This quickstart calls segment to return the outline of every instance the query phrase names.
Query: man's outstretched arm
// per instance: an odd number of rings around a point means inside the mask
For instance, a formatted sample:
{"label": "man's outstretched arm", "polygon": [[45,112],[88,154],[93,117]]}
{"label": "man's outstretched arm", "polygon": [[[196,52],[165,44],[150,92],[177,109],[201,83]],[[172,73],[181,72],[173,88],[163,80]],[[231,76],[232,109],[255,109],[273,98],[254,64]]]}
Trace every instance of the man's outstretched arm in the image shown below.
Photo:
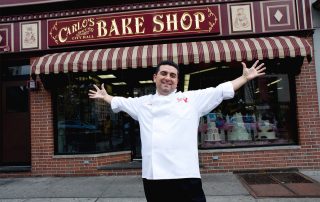
{"label": "man's outstretched arm", "polygon": [[100,90],[95,84],[94,87],[96,90],[97,91],[91,90],[89,90],[89,94],[88,92],[89,98],[96,99],[101,99],[105,101],[110,104],[111,104],[111,100],[113,99],[113,96],[109,95],[106,91],[104,87],[104,83],[103,85],[102,83],[101,88]]}
{"label": "man's outstretched arm", "polygon": [[246,64],[243,62],[242,61],[243,71],[243,75],[237,78],[232,81],[231,82],[233,86],[234,91],[238,90],[241,87],[247,82],[257,77],[264,75],[265,74],[264,70],[267,68],[264,65],[264,63],[262,63],[259,65],[258,66],[259,60],[257,60],[252,66],[251,68],[247,68]]}

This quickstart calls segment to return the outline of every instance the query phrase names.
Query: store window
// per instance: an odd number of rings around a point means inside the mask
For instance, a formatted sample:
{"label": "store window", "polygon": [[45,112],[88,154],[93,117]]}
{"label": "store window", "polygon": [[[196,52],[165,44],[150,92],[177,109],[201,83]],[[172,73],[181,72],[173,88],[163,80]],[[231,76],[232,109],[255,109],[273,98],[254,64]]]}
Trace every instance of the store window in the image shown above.
{"label": "store window", "polygon": [[[155,92],[155,86],[152,80],[153,68],[140,69],[121,70],[102,72],[59,74],[52,79],[55,87],[52,88],[55,114],[56,135],[55,154],[70,154],[95,153],[131,150],[134,157],[141,156],[140,151],[139,124],[125,113],[113,113],[109,105],[101,101],[96,101],[88,99],[88,90],[93,88],[93,84],[99,85],[104,82],[107,90],[111,95],[129,97],[137,97]],[[268,68],[267,75],[249,82],[243,87],[237,91],[233,99],[225,101],[210,113],[200,118],[198,137],[199,149],[206,149],[279,145],[297,144],[295,104],[295,96],[294,75],[291,70],[278,64]],[[243,73],[241,67],[233,64],[216,64],[203,66],[181,66],[179,78],[179,90],[183,91],[200,89],[215,86],[223,82],[234,79]]]}
{"label": "store window", "polygon": [[[219,106],[208,114],[200,118],[198,137],[199,149],[206,149],[244,147],[281,145],[288,145],[297,144],[297,130],[295,92],[295,76],[300,68],[288,61],[280,63],[272,61],[266,64],[267,68],[266,75],[250,81],[237,91],[233,99],[223,101]],[[188,90],[193,90],[215,86],[225,81],[234,79],[242,73],[242,68],[237,64],[229,64],[205,69],[200,71],[190,71],[183,76],[188,80]]]}
{"label": "store window", "polygon": [[290,84],[288,74],[271,74],[258,79],[248,82],[244,87],[237,91],[234,98],[230,100],[224,101],[221,105],[205,116],[201,117],[199,129],[199,147],[205,149],[209,148],[228,147],[258,146],[261,145],[271,145],[296,144],[296,125],[294,119],[295,115],[289,88]]}
{"label": "store window", "polygon": [[52,89],[54,106],[56,135],[55,154],[71,154],[96,153],[122,151],[132,151],[132,158],[141,158],[141,149],[139,125],[137,121],[133,120],[129,115],[123,112],[119,113],[113,113],[109,104],[102,101],[88,99],[88,93],[89,89],[94,89],[93,84],[100,86],[103,82],[106,89],[111,95],[129,97],[135,97],[156,92],[152,80],[152,72],[150,69],[131,70],[98,72],[83,74],[73,74],[75,73],[56,75],[51,78],[49,77],[42,79],[47,81],[47,86]]}

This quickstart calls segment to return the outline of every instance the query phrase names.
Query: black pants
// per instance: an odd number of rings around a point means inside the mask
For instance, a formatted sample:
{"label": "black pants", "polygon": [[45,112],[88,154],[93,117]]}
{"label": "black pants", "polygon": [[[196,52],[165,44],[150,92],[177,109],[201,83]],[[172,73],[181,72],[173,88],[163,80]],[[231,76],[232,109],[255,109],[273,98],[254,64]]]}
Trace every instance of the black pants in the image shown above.
{"label": "black pants", "polygon": [[202,188],[202,184],[201,179],[197,178],[184,178],[186,179],[181,179],[159,180],[151,180],[143,179],[143,183],[144,187],[145,195],[148,202],[207,202]]}

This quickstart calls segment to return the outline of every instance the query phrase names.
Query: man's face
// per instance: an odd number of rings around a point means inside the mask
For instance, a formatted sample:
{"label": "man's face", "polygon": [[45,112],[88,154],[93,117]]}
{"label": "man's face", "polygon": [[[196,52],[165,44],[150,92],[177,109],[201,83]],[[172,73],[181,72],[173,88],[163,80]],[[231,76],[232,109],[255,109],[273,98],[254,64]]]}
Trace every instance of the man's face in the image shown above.
{"label": "man's face", "polygon": [[156,84],[156,88],[158,93],[161,95],[167,95],[174,91],[177,87],[178,79],[178,72],[176,68],[169,65],[161,65],[157,74],[154,74],[153,79]]}

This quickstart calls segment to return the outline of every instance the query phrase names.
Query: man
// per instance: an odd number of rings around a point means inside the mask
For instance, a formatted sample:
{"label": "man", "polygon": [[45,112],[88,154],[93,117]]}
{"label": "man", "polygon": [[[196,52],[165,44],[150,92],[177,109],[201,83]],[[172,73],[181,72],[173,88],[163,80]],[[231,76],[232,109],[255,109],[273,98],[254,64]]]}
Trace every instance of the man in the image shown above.
{"label": "man", "polygon": [[242,86],[248,81],[265,74],[264,72],[265,68],[263,63],[259,65],[257,60],[251,68],[247,68],[245,63],[242,63],[243,69],[243,74],[235,80],[223,83],[216,87],[193,91],[183,92],[176,92],[179,69],[178,65],[170,61],[163,61],[157,67],[153,79],[156,85],[156,94],[134,98],[114,97],[108,94],[102,83],[101,90],[94,84],[95,90],[89,90],[89,97],[95,99],[102,99],[111,105],[113,112],[125,111],[133,118],[139,121],[141,134],[142,148],[142,175],[145,193],[147,200],[152,202],[157,201],[166,202],[170,201],[179,202],[197,201],[201,202],[206,201],[202,186],[199,168],[197,134],[200,117],[208,113],[221,103],[225,99],[229,99],[234,96],[234,92]]}

